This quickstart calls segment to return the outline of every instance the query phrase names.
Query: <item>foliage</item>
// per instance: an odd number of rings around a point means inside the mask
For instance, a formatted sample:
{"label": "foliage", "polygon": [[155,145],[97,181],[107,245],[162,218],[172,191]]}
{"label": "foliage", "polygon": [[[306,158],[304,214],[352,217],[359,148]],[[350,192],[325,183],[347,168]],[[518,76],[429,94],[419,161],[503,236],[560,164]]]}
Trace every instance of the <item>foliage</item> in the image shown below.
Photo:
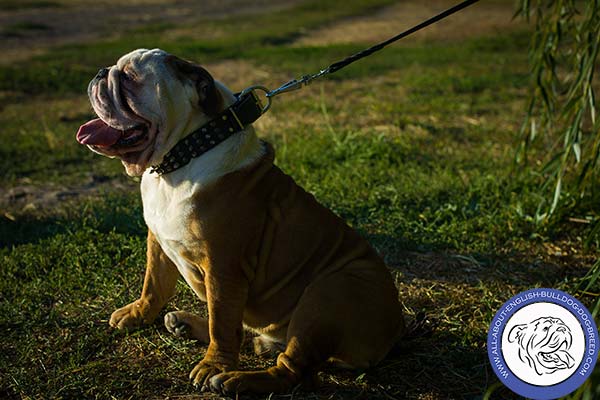
{"label": "foliage", "polygon": [[545,144],[550,157],[541,172],[545,177],[544,187],[554,186],[552,199],[540,217],[544,218],[556,211],[565,182],[565,175],[572,173],[577,177],[573,184],[581,197],[589,194],[596,195],[594,188],[598,183],[598,174],[600,167],[600,120],[596,116],[595,80],[596,64],[600,47],[600,3],[596,0],[585,1],[567,0],[521,0],[518,13],[529,19],[535,18],[535,26],[530,49],[530,61],[535,89],[529,103],[527,118],[523,127],[523,141],[519,156],[526,158],[528,149],[536,139],[545,139]]}
{"label": "foliage", "polygon": [[[560,205],[561,194],[565,191],[565,182],[569,183],[580,199],[590,196],[592,205],[598,201],[596,188],[599,182],[600,162],[600,120],[597,116],[597,104],[595,95],[598,52],[600,48],[600,2],[596,0],[581,1],[571,0],[521,0],[518,13],[529,19],[534,16],[535,28],[531,43],[530,60],[535,89],[529,103],[527,118],[523,126],[523,140],[519,155],[526,157],[528,149],[538,137],[543,135],[549,152],[550,157],[541,172],[544,177],[543,189],[554,187],[551,202],[547,203],[538,219],[544,219],[554,213]],[[590,380],[568,398],[573,399],[589,399],[596,398],[600,389],[600,374],[597,368]],[[598,292],[600,272],[600,260],[597,260],[581,283],[580,293]],[[592,234],[598,234],[600,223],[597,219]],[[595,316],[600,310],[600,298],[593,309]],[[566,179],[570,174],[574,179]]]}

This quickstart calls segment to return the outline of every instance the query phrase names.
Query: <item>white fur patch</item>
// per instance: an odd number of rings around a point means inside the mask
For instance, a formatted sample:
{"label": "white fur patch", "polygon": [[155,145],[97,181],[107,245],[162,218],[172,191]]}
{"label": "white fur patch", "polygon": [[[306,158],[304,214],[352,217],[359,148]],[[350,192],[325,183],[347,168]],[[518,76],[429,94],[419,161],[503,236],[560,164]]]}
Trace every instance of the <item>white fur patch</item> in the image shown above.
{"label": "white fur patch", "polygon": [[[141,191],[145,221],[165,253],[175,264],[188,283],[197,281],[202,272],[183,258],[180,253],[199,245],[198,238],[193,238],[189,231],[190,219],[195,215],[194,209],[202,205],[193,204],[195,194],[225,175],[249,165],[265,154],[263,148],[251,126],[244,130],[236,133],[209,151],[193,159],[186,165],[170,173],[163,175],[151,174],[149,168],[142,174]],[[192,86],[170,76],[171,70],[165,67],[164,59],[167,54],[159,50],[145,50],[141,49],[124,56],[118,62],[118,67],[123,68],[128,62],[137,73],[150,82],[144,86],[144,91],[138,94],[138,98],[143,99],[140,106],[144,115],[151,115],[157,119],[153,124],[160,127],[150,164],[157,164],[176,142],[207,122],[209,118],[199,109],[191,105],[197,103],[197,94]],[[232,92],[220,82],[215,81],[216,89],[220,92],[225,107],[231,105],[236,99]]]}
{"label": "white fur patch", "polygon": [[208,152],[194,159],[184,167],[165,175],[151,174],[148,169],[142,177],[141,188],[145,222],[154,234],[166,255],[174,262],[179,271],[189,284],[198,271],[183,258],[180,253],[191,246],[198,246],[197,239],[192,238],[189,230],[190,220],[194,207],[202,206],[193,204],[194,195],[211,183],[223,176],[252,164],[264,154],[264,150],[251,127],[246,130],[235,134]]}

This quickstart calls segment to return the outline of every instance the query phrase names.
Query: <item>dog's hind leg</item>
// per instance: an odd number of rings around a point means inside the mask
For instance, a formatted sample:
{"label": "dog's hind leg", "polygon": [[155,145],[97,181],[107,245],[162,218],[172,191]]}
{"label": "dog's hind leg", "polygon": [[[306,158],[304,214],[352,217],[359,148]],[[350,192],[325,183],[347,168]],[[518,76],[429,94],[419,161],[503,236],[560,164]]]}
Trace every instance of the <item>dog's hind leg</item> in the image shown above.
{"label": "dog's hind leg", "polygon": [[195,339],[203,343],[209,343],[210,339],[209,340],[208,320],[190,312],[182,311],[174,311],[166,314],[164,318],[164,323],[167,330],[176,336],[191,339]]}
{"label": "dog's hind leg", "polygon": [[232,394],[246,391],[267,393],[288,391],[300,383],[310,380],[320,366],[329,360],[356,369],[368,368],[375,365],[384,357],[395,342],[404,325],[397,291],[384,264],[373,265],[371,260],[357,260],[340,271],[318,280],[309,285],[300,299],[291,319],[287,332],[287,348],[278,356],[276,366],[262,371],[249,372],[239,371],[226,372],[212,377],[209,384],[214,391]]}

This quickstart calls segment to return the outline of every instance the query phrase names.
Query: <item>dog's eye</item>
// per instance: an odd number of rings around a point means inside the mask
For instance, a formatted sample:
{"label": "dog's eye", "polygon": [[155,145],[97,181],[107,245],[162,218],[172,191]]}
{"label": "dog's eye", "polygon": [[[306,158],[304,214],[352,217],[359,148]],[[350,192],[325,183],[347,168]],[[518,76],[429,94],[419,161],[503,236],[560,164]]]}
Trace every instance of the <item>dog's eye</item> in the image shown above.
{"label": "dog's eye", "polygon": [[543,331],[548,331],[549,329],[549,327],[545,327],[544,326]]}

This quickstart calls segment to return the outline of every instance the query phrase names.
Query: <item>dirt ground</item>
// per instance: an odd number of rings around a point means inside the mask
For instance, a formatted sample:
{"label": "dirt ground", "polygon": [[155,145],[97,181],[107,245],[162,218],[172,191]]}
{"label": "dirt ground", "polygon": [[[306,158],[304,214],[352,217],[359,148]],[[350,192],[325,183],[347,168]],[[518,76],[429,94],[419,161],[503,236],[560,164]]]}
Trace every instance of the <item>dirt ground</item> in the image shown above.
{"label": "dirt ground", "polygon": [[144,0],[126,1],[106,0],[100,1],[62,0],[64,1],[41,2],[22,1],[20,6],[5,7],[0,0],[0,51],[3,55],[0,59],[0,64],[5,64],[24,59],[43,52],[49,47],[71,43],[81,43],[147,24],[156,23],[187,23],[201,19],[221,18],[225,16],[240,15],[249,15],[288,8],[300,2],[299,0],[255,0],[251,1],[237,0],[182,0],[172,1],[167,5],[157,0]]}
{"label": "dirt ground", "polygon": [[[92,4],[79,0],[63,0],[48,2],[23,1],[19,7],[4,7],[0,1],[0,50],[4,56],[0,58],[0,64],[6,64],[44,52],[50,47],[70,43],[80,43],[120,32],[146,24],[157,23],[187,23],[201,19],[219,18],[235,15],[249,15],[288,8],[300,2],[300,0],[255,0],[250,2],[241,0],[178,0],[167,5],[157,0],[135,0],[124,3],[114,0],[96,1]],[[353,42],[374,43],[390,37],[430,17],[455,4],[453,0],[432,0],[425,2],[404,1],[369,15],[344,20],[312,32],[308,32],[297,41],[298,45],[322,45]],[[442,24],[436,24],[407,38],[403,42],[446,39],[457,40],[471,35],[492,34],[521,22],[513,20],[513,7],[506,7],[505,1],[486,1],[485,7],[475,5],[454,15]]]}
{"label": "dirt ground", "polygon": [[[310,45],[319,46],[344,43],[376,43],[387,39],[429,18],[458,3],[456,0],[430,0],[425,2],[403,1],[367,16],[348,19],[307,34],[296,42],[303,46]],[[502,1],[486,1],[484,6],[480,4],[476,4],[461,11],[448,18],[442,23],[434,24],[402,40],[402,43],[432,40],[443,40],[454,41],[466,38],[492,34],[508,28],[514,29],[516,24],[526,25],[519,19],[513,19],[514,9],[506,6],[506,0]]]}

